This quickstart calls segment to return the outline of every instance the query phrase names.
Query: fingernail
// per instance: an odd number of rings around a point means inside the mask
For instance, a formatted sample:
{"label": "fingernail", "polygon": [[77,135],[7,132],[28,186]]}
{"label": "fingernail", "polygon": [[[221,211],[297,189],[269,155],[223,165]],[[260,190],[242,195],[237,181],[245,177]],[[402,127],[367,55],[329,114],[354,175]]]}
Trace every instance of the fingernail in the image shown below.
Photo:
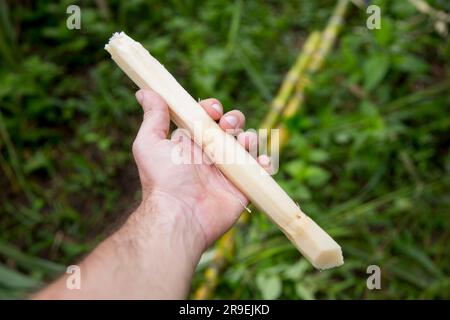
{"label": "fingernail", "polygon": [[230,116],[226,116],[225,119],[228,123],[230,126],[235,127],[237,125],[238,121],[237,117],[236,117],[232,115],[228,115]]}
{"label": "fingernail", "polygon": [[223,109],[221,105],[219,103],[215,103],[211,105],[211,107],[220,113],[222,113]]}
{"label": "fingernail", "polygon": [[142,103],[144,96],[144,94],[142,90],[138,90],[140,91],[137,91],[135,95],[137,100],[138,100],[139,103]]}

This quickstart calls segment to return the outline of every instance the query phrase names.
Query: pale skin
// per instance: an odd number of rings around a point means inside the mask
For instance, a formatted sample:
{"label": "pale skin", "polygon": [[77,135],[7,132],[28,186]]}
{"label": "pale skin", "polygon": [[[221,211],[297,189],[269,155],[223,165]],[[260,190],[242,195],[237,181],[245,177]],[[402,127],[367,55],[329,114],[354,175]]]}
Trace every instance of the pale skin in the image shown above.
{"label": "pale skin", "polygon": [[[81,273],[81,289],[69,290],[66,285],[68,274],[61,277],[53,283],[32,297],[36,299],[182,299],[187,297],[193,273],[203,252],[236,222],[249,200],[229,181],[222,175],[214,165],[204,161],[200,164],[177,164],[172,161],[171,156],[174,149],[181,154],[191,152],[204,156],[201,149],[183,134],[175,133],[168,139],[170,118],[167,104],[158,94],[150,90],[141,90],[136,93],[136,97],[144,112],[143,121],[133,145],[133,154],[138,168],[142,191],[142,199],[140,204],[119,230],[105,240],[79,264]],[[223,107],[217,99],[211,98],[199,102],[213,120],[217,121],[222,129],[235,134],[239,142],[247,149],[255,147],[257,143],[256,132],[244,132],[245,116],[236,109],[223,115]],[[271,170],[270,159],[265,155],[260,155],[257,160],[267,171]]]}

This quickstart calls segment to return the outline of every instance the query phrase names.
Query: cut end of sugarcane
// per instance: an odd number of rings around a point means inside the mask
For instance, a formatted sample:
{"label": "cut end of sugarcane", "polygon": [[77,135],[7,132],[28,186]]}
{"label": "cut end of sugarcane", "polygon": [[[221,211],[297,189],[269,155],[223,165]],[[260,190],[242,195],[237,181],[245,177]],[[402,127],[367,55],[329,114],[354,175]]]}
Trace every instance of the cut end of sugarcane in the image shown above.
{"label": "cut end of sugarcane", "polygon": [[316,259],[315,263],[314,261],[314,266],[318,269],[323,270],[332,268],[340,266],[344,264],[344,262],[341,247],[333,249],[323,251]]}
{"label": "cut end of sugarcane", "polygon": [[291,240],[299,250],[312,264],[316,268],[322,270],[328,269],[340,266],[344,263],[341,247],[318,225],[310,218],[306,215],[302,215],[302,217],[299,221],[298,226],[295,227],[296,231],[290,236]]}
{"label": "cut end of sugarcane", "polygon": [[113,33],[113,34],[110,38],[107,44],[105,44],[104,49],[108,51],[109,53],[110,46],[113,41],[122,39],[126,37],[127,37],[125,33],[122,30],[121,32],[117,32]]}

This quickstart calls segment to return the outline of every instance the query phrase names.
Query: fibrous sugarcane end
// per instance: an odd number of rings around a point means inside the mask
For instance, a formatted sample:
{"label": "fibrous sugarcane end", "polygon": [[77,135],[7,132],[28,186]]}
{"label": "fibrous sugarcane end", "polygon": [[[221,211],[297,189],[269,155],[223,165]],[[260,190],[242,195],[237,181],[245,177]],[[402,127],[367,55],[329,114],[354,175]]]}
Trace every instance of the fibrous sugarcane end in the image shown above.
{"label": "fibrous sugarcane end", "polygon": [[110,37],[109,42],[113,41],[112,40],[120,38],[126,36],[126,34],[122,31],[118,32],[114,32],[112,36]]}
{"label": "fibrous sugarcane end", "polygon": [[121,39],[126,37],[126,34],[122,31],[118,32],[114,32],[112,36],[109,39],[108,43],[106,45],[105,43],[104,49],[108,51],[109,53],[110,46],[113,41]]}

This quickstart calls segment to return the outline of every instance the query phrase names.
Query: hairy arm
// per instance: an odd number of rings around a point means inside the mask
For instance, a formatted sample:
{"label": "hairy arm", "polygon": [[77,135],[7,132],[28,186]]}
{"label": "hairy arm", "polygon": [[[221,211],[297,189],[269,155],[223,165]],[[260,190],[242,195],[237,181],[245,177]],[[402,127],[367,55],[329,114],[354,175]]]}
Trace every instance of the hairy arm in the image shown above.
{"label": "hairy arm", "polygon": [[[69,275],[63,276],[33,297],[37,299],[178,299],[186,297],[194,270],[204,250],[233,225],[248,202],[244,195],[229,181],[221,174],[215,166],[207,161],[199,163],[179,163],[170,158],[175,154],[189,159],[192,154],[197,154],[203,159],[202,150],[183,134],[174,133],[168,140],[170,118],[167,105],[160,96],[150,90],[139,90],[136,96],[144,111],[143,121],[133,145],[133,153],[138,168],[142,189],[142,202],[138,208],[118,231],[104,241],[80,263],[81,279],[81,289],[69,289],[66,284]],[[244,115],[239,111],[233,110],[223,115],[222,106],[217,99],[207,99],[199,102],[209,115],[218,122],[223,130],[228,130],[237,137],[238,141],[248,149],[257,145],[256,133],[242,131],[245,121]],[[257,160],[269,171],[271,166],[267,156],[262,155]]]}
{"label": "hairy arm", "polygon": [[165,203],[157,199],[146,199],[120,229],[104,241],[84,260],[80,263],[81,285],[80,289],[68,289],[66,285],[67,278],[71,275],[65,275],[35,296],[38,299],[137,299],[141,298],[150,299],[180,299],[186,297],[190,284],[192,275],[205,247],[205,239],[196,222],[189,217],[182,205]]}

